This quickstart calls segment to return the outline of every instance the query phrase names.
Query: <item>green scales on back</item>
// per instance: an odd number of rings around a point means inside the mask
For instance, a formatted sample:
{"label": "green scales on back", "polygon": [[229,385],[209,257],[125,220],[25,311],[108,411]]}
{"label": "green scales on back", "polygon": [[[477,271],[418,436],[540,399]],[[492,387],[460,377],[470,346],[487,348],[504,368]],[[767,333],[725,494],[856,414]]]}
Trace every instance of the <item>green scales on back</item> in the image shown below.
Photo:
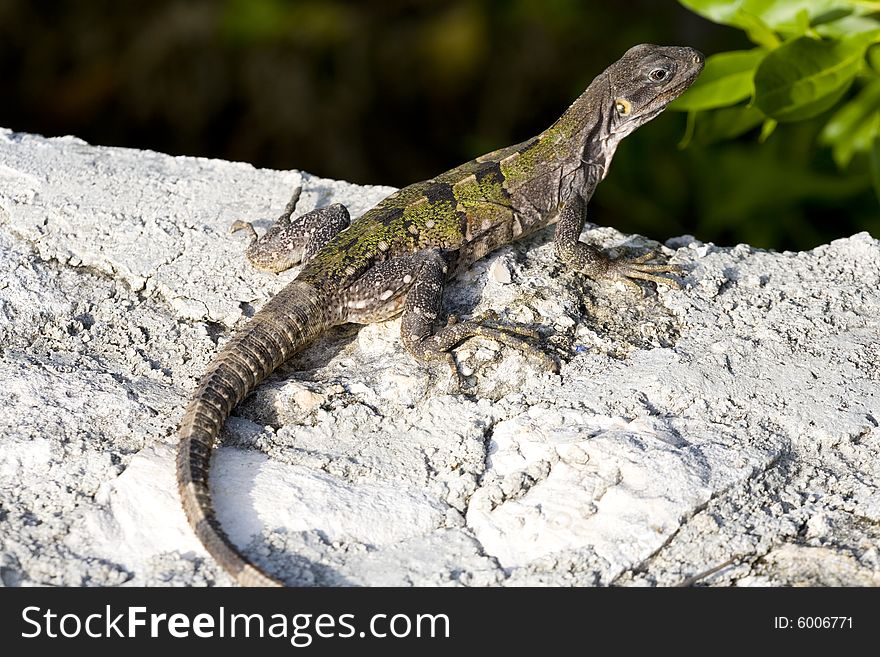
{"label": "green scales on back", "polygon": [[338,235],[308,263],[298,280],[326,285],[330,279],[340,283],[357,277],[372,263],[425,249],[436,248],[451,252],[466,246],[477,247],[484,237],[492,243],[469,254],[459,253],[456,261],[471,263],[512,237],[507,229],[512,224],[514,212],[501,167],[496,159],[486,159],[495,153],[466,163],[430,180],[408,186],[389,196],[354,222],[348,229]]}

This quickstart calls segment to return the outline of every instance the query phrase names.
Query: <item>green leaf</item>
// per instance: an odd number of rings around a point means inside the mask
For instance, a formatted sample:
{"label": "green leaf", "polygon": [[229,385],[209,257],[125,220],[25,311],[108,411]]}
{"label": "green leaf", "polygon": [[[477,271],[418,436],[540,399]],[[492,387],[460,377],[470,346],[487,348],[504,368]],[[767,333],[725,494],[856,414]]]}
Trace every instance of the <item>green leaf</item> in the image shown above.
{"label": "green leaf", "polygon": [[747,105],[741,105],[703,112],[698,115],[693,138],[698,144],[709,144],[737,137],[761,125],[765,117],[759,110]]}
{"label": "green leaf", "polygon": [[803,37],[787,42],[767,55],[760,63],[755,74],[755,105],[766,114],[778,121],[796,121],[816,116],[833,106],[847,90],[863,62],[865,51],[871,39],[880,37],[879,33],[866,33],[841,41],[826,41]]}
{"label": "green leaf", "polygon": [[880,2],[873,0],[679,0],[680,4],[692,11],[712,21],[748,30],[749,17],[755,18],[773,30],[791,35],[803,33],[804,20],[801,16],[805,14],[809,23],[815,25],[834,20],[847,14],[866,15],[880,11]]}
{"label": "green leaf", "polygon": [[814,17],[811,21],[811,26],[819,26],[831,23],[838,22],[843,19],[849,17],[853,14],[853,10],[850,8],[848,9],[833,9],[824,13]]}
{"label": "green leaf", "polygon": [[796,34],[800,35],[809,33],[815,36],[815,33],[811,31],[812,23],[809,13],[806,9],[802,9],[796,16]]}
{"label": "green leaf", "polygon": [[774,30],[791,35],[803,34],[805,29],[809,27],[815,19],[819,19],[836,10],[847,10],[851,13],[856,10],[860,3],[852,0],[746,0],[743,10],[756,15]]}
{"label": "green leaf", "polygon": [[867,56],[867,60],[870,66],[874,72],[880,73],[880,47],[876,46],[871,46],[868,50]]}
{"label": "green leaf", "polygon": [[681,139],[677,145],[678,150],[687,148],[693,138],[696,116],[696,112],[688,112],[685,131]]}
{"label": "green leaf", "polygon": [[721,53],[708,57],[703,71],[694,83],[684,94],[669,105],[670,109],[683,111],[704,110],[733,105],[752,96],[754,87],[753,83],[754,71],[766,52],[760,49],[745,51],[737,51]]}
{"label": "green leaf", "polygon": [[880,80],[875,79],[865,86],[856,97],[847,103],[831,117],[819,135],[819,142],[824,145],[831,145],[842,138],[855,129],[872,113],[880,109]]}
{"label": "green leaf", "polygon": [[749,39],[754,43],[769,50],[772,50],[780,45],[780,41],[773,30],[758,17],[747,12],[740,12],[737,17],[741,27],[746,33]]}
{"label": "green leaf", "polygon": [[678,0],[685,7],[715,22],[737,27],[745,31],[750,40],[762,47],[770,49],[777,47],[780,42],[771,27],[766,24],[761,16],[761,12],[765,9],[765,5],[774,0]]}
{"label": "green leaf", "polygon": [[694,12],[714,22],[741,27],[736,21],[737,16],[745,0],[678,0],[682,5]]}
{"label": "green leaf", "polygon": [[834,114],[825,126],[819,136],[819,143],[832,148],[832,155],[839,168],[845,168],[856,152],[868,152],[876,135],[880,129],[880,80],[874,80],[863,88],[859,94]]}
{"label": "green leaf", "polygon": [[771,118],[767,118],[763,123],[760,134],[758,139],[760,143],[764,143],[772,134],[775,130],[779,122]]}
{"label": "green leaf", "polygon": [[840,39],[861,33],[873,31],[880,29],[880,21],[874,18],[864,16],[848,15],[844,17],[827,23],[816,24],[816,32],[823,37],[830,38]]}

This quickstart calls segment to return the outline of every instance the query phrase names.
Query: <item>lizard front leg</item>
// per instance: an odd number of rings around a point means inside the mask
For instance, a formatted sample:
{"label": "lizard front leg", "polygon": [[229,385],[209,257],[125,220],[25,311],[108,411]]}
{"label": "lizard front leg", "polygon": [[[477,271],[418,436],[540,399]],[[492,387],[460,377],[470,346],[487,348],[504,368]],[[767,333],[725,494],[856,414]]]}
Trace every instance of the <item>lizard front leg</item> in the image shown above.
{"label": "lizard front leg", "polygon": [[574,196],[561,210],[554,237],[555,250],[559,258],[575,270],[597,280],[604,278],[613,278],[640,289],[633,279],[651,281],[681,288],[680,282],[657,274],[666,273],[681,273],[681,268],[674,265],[650,263],[657,256],[652,252],[636,258],[612,258],[601,250],[578,240],[586,220],[586,202],[579,196]]}
{"label": "lizard front leg", "polygon": [[551,357],[516,335],[538,336],[532,332],[514,327],[500,327],[473,320],[448,324],[435,332],[433,326],[441,308],[443,286],[447,275],[447,265],[439,251],[427,251],[420,254],[414,268],[411,283],[405,297],[401,325],[401,337],[404,347],[416,358],[423,361],[445,360],[453,376],[453,385],[457,386],[459,382],[458,370],[451,351],[455,346],[472,337],[484,337],[512,347],[539,360],[549,369],[556,369],[556,364]]}
{"label": "lizard front leg", "polygon": [[239,220],[231,225],[231,233],[244,229],[251,234],[251,242],[244,253],[253,266],[264,271],[281,272],[297,264],[306,262],[323,246],[350,224],[350,216],[346,207],[338,203],[313,210],[295,218],[292,217],[301,193],[301,187],[298,186],[281,214],[265,234],[258,237],[251,223]]}

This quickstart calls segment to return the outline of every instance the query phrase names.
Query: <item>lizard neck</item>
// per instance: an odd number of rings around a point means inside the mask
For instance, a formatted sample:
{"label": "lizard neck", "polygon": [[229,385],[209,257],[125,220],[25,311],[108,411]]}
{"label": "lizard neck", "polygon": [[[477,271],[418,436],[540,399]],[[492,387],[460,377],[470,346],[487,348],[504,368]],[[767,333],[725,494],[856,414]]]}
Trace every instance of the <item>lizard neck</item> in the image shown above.
{"label": "lizard neck", "polygon": [[559,201],[561,206],[576,195],[588,201],[599,183],[604,179],[623,134],[616,133],[612,130],[613,110],[613,101],[607,77],[603,74],[596,78],[565,112],[545,133],[555,133],[560,142],[566,146],[562,150],[562,166]]}

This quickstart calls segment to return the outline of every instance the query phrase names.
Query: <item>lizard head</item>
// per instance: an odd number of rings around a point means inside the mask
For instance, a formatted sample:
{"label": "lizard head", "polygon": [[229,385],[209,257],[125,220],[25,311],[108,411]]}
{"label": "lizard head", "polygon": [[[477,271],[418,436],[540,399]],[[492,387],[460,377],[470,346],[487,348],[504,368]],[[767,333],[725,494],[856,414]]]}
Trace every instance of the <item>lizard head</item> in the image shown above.
{"label": "lizard head", "polygon": [[621,138],[655,117],[673,100],[683,93],[694,81],[703,69],[704,57],[698,50],[687,47],[661,46],[642,44],[631,48],[614,64],[606,70],[605,74],[610,92],[611,114],[611,133]]}

